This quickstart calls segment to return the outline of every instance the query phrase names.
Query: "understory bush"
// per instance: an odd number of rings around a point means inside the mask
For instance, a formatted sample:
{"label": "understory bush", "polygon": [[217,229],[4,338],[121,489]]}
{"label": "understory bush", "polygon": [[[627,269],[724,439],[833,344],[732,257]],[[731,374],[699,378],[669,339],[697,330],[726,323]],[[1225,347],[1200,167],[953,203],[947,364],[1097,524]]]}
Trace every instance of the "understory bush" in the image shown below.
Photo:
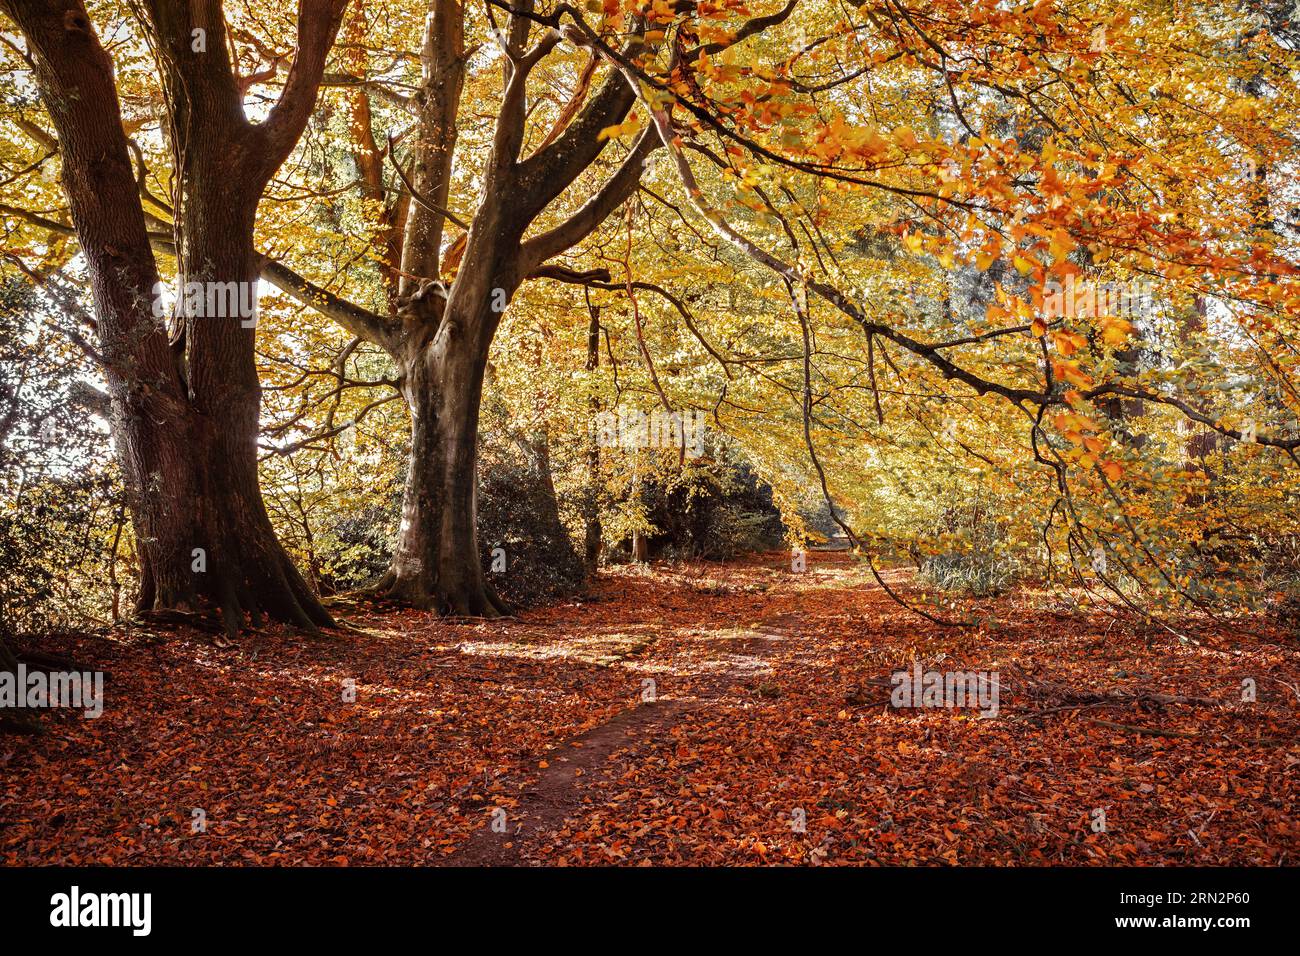
{"label": "understory bush", "polygon": [[[708,560],[726,560],[743,553],[781,548],[785,532],[779,509],[774,505],[772,489],[744,461],[727,455],[660,470],[640,485],[637,498],[647,529],[648,557],[655,558],[698,558]],[[628,537],[620,536],[617,541],[619,553],[630,556]]]}
{"label": "understory bush", "polygon": [[510,435],[504,429],[486,433],[480,444],[478,516],[480,557],[489,582],[510,605],[522,607],[543,603],[580,589],[586,580],[583,561],[561,519],[551,471],[549,445],[544,434],[530,436]]}
{"label": "understory bush", "polygon": [[920,575],[922,582],[938,589],[974,597],[996,596],[1006,592],[1017,582],[1020,572],[1020,565],[1007,545],[1004,531],[984,504],[946,508],[937,523],[935,534],[936,550],[921,560]]}

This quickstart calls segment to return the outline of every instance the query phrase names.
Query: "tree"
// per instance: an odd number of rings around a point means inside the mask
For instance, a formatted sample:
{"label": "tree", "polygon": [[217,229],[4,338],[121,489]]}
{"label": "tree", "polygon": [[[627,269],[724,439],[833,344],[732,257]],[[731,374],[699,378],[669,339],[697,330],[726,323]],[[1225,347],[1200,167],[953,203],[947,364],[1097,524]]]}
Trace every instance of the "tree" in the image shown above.
{"label": "tree", "polygon": [[[91,278],[100,354],[112,402],[113,431],[128,489],[142,571],[139,609],[193,611],[205,598],[221,607],[226,628],[236,629],[245,611],[312,628],[333,622],[277,542],[259,492],[256,453],[260,391],[254,359],[255,317],[229,306],[231,292],[246,303],[264,267],[253,240],[256,212],[266,184],[293,148],[313,109],[316,90],[347,0],[305,0],[299,5],[297,50],[281,95],[262,122],[251,123],[244,111],[244,96],[254,78],[235,75],[224,13],[218,0],[182,5],[150,0],[137,9],[161,76],[172,165],[172,202],[149,198],[172,222],[145,210],[121,113],[113,65],[81,0],[6,0],[0,7],[17,24],[27,41],[34,78],[56,133],[72,223]],[[154,245],[175,255],[181,297],[172,333],[156,315],[160,285]],[[226,297],[226,306],[213,309],[213,293]]]}
{"label": "tree", "polygon": [[[452,0],[431,2],[420,57],[422,81],[413,105],[415,156],[409,180],[402,176],[411,203],[400,245],[399,280],[391,314],[381,315],[329,297],[286,275],[280,287],[305,296],[355,334],[383,348],[397,365],[401,392],[412,415],[411,448],[399,535],[390,569],[377,591],[412,604],[459,614],[494,615],[506,607],[483,577],[476,528],[477,432],[484,375],[493,339],[507,305],[525,278],[548,277],[571,281],[608,276],[599,269],[585,275],[545,264],[589,235],[635,188],[646,158],[659,140],[648,130],[586,202],[560,223],[526,240],[527,229],[596,161],[608,144],[602,132],[624,120],[636,97],[622,76],[612,70],[589,97],[583,87],[545,140],[524,156],[530,72],[562,41],[558,29],[548,29],[529,47],[535,24],[529,3],[510,14],[503,28],[492,18],[485,41],[499,44],[503,64],[498,117],[484,151],[476,210],[464,220],[448,208],[466,75],[466,9]],[[641,26],[634,26],[627,51],[648,50]],[[443,236],[451,225],[463,234],[445,250]],[[384,219],[395,224],[401,217],[389,210]]]}
{"label": "tree", "polygon": [[[1184,9],[1153,0],[1131,10],[1102,4],[868,0],[848,6],[789,0],[758,14],[731,2],[486,3],[423,2],[354,8],[344,55],[323,79],[344,101],[326,98],[313,134],[283,176],[284,193],[261,223],[280,260],[261,262],[262,275],[354,336],[346,345],[314,327],[309,334],[330,353],[331,396],[372,387],[396,388],[412,421],[396,553],[380,590],[415,605],[486,615],[503,609],[483,578],[476,528],[477,425],[488,359],[512,323],[547,319],[587,362],[572,380],[600,380],[602,411],[634,404],[712,411],[712,425],[742,444],[786,507],[815,490],[865,548],[943,516],[897,522],[880,504],[901,495],[965,493],[970,470],[1014,483],[970,500],[1018,501],[1020,539],[1040,541],[1072,573],[1098,549],[1142,582],[1189,595],[1189,569],[1172,567],[1180,529],[1160,511],[1193,500],[1165,454],[1181,419],[1220,437],[1214,451],[1252,462],[1250,495],[1283,497],[1278,477],[1300,450],[1291,374],[1297,311],[1295,243],[1283,208],[1294,177],[1295,34],[1274,2],[1262,28],[1236,7]],[[1150,286],[1151,314],[1127,316],[1107,307],[1048,307],[1054,286]],[[275,455],[337,436],[332,405],[315,437],[290,436],[310,418],[312,388],[283,385],[303,405],[262,437]],[[1210,320],[1180,342],[1167,336],[1167,319],[1205,300]],[[609,365],[590,362],[593,335],[604,334]],[[520,396],[528,383],[506,366],[500,378]],[[1240,203],[1242,161],[1250,161],[1249,203]],[[1036,493],[1017,500],[1012,489],[1029,480]],[[379,403],[349,402],[358,419]],[[1253,402],[1263,414],[1250,424],[1242,407]]]}
{"label": "tree", "polygon": [[[739,20],[737,10],[693,4],[604,5],[593,23],[572,6],[511,5],[493,0],[482,43],[500,43],[503,71],[492,136],[458,142],[467,59],[484,45],[465,46],[465,12],[454,4],[432,4],[421,57],[422,85],[408,107],[415,117],[415,156],[397,285],[394,315],[358,318],[356,308],[333,303],[345,325],[393,355],[414,425],[399,548],[382,588],[396,597],[463,613],[491,613],[500,608],[481,578],[474,535],[474,433],[484,368],[504,305],[528,276],[548,275],[597,287],[618,287],[597,271],[545,265],[590,235],[642,180],[644,157],[667,143],[675,191],[724,242],[776,277],[801,325],[807,351],[822,307],[860,331],[869,357],[894,351],[933,373],[963,402],[988,395],[1006,402],[1030,425],[1035,457],[1053,472],[1064,497],[1071,477],[1088,473],[1113,482],[1127,467],[1119,453],[1106,457],[1105,413],[1119,401],[1161,404],[1206,425],[1209,411],[1140,382],[1138,368],[1111,355],[1135,330],[1121,315],[1044,316],[1043,300],[1051,283],[1156,276],[1182,295],[1196,269],[1205,269],[1225,294],[1278,319],[1292,308],[1294,265],[1267,245],[1242,244],[1225,224],[1239,219],[1216,206],[1215,243],[1205,245],[1206,221],[1188,217],[1206,183],[1219,182],[1240,147],[1268,165],[1287,141],[1266,119],[1248,121],[1236,78],[1276,73],[1272,48],[1238,49],[1205,94],[1191,87],[1174,103],[1159,92],[1137,97],[1135,78],[1178,68],[1159,47],[1170,35],[1213,58],[1226,53],[1216,35],[1196,20],[1153,4],[1142,19],[1098,9],[1058,18],[1047,3],[1008,11],[993,3],[920,10],[892,1],[857,4],[852,15],[797,0],[763,16]],[[867,277],[823,232],[826,222],[849,223],[871,196],[893,205],[878,225],[909,253],[947,271],[960,261],[979,271],[1008,267],[982,328],[944,340],[956,320],[883,308],[854,289]],[[591,56],[561,61],[577,71],[573,98],[551,111],[541,95],[529,107],[529,79],[564,42]],[[628,142],[625,159],[573,214],[551,225],[574,198],[566,194],[612,139]],[[478,206],[462,219],[454,180],[467,168]],[[1153,123],[1169,139],[1166,158],[1143,147]],[[1252,435],[1252,441],[1293,454],[1296,440]],[[805,422],[812,417],[810,354],[803,386]],[[1232,423],[1213,420],[1209,427],[1232,439],[1247,435]],[[488,87],[482,70],[469,76],[476,104]],[[652,122],[646,130],[628,118],[637,99]],[[816,421],[801,439],[816,466]],[[1068,103],[1043,92],[1042,82],[1070,88]],[[670,402],[641,351],[664,405]],[[900,262],[896,276],[922,270]]]}

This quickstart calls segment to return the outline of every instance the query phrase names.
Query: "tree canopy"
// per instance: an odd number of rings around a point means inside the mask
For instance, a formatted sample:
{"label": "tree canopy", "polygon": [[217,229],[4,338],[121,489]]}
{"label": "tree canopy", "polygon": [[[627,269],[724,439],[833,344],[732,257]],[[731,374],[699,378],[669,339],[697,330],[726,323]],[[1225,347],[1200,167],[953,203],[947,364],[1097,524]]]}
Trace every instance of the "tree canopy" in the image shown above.
{"label": "tree canopy", "polygon": [[[1295,13],[1284,3],[772,3],[337,3],[196,4],[185,14],[141,3],[34,4],[5,4],[4,270],[16,314],[13,369],[62,353],[62,385],[122,438],[140,416],[127,399],[150,364],[178,369],[172,388],[242,449],[251,441],[261,490],[277,537],[319,590],[321,573],[352,585],[386,562],[379,591],[420,605],[490,615],[508,607],[479,569],[475,510],[479,447],[494,436],[540,451],[570,531],[600,511],[612,536],[654,531],[642,490],[701,464],[670,448],[591,448],[596,418],[627,412],[701,424],[711,438],[708,466],[735,459],[771,488],[792,545],[824,533],[844,535],[871,561],[996,549],[1010,571],[1069,582],[1130,610],[1256,606],[1285,590],[1295,526],[1297,245]],[[214,604],[325,621],[296,584],[292,601],[258,591],[280,566],[209,590]],[[132,527],[101,523],[90,534],[128,557],[160,532],[142,530],[152,464],[123,474]],[[256,282],[257,324],[196,315],[186,289]],[[252,560],[210,528],[171,530],[187,569],[193,544],[237,563]],[[109,69],[94,76],[60,44],[72,36],[101,45]],[[87,87],[121,113],[121,135],[91,128]],[[141,225],[127,227],[95,225],[106,204],[133,204]],[[110,193],[94,156],[73,155],[83,142],[118,154]],[[43,471],[49,481],[106,463],[88,444],[72,464]],[[135,242],[139,276],[113,286],[124,243]],[[182,586],[141,606],[191,605]],[[149,589],[150,561],[126,560]],[[51,413],[29,406],[34,429]],[[202,499],[202,473],[184,494]],[[347,527],[366,508],[370,527]]]}

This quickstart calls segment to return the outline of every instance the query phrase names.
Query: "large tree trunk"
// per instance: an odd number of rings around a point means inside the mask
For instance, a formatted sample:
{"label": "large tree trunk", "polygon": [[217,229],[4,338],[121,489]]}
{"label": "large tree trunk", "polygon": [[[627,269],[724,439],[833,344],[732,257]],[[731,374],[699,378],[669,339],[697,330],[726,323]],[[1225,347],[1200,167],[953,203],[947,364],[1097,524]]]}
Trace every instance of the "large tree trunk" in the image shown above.
{"label": "large tree trunk", "polygon": [[[125,462],[141,542],[142,584],[136,610],[196,609],[206,601],[220,608],[227,631],[237,631],[246,612],[256,624],[263,615],[308,629],[332,625],[333,621],[278,542],[260,492],[257,463],[260,393],[254,357],[255,327],[246,315],[181,315],[187,362],[183,369],[186,401],[173,403],[165,418],[127,411],[120,417],[119,448]],[[196,184],[179,232],[181,289],[238,282],[237,289],[256,290],[259,270],[253,243],[253,208],[215,200],[219,192],[208,182]]]}
{"label": "large tree trunk", "polygon": [[[206,299],[204,314],[181,314],[186,354],[203,358],[187,368],[189,397],[185,427],[187,457],[182,466],[190,471],[194,495],[188,507],[165,518],[190,535],[190,547],[155,558],[154,588],[141,594],[141,605],[167,608],[180,605],[196,593],[221,607],[227,630],[236,630],[245,611],[256,619],[262,614],[309,629],[334,623],[278,542],[260,493],[257,457],[261,392],[255,362],[255,315],[208,314]],[[254,247],[254,224],[260,189],[240,181],[239,172],[201,149],[185,152],[180,179],[181,209],[185,214],[178,227],[178,267],[183,289],[237,286],[240,305],[254,303],[261,265]],[[178,558],[195,584],[189,591],[174,591],[156,585],[163,580],[174,581]],[[197,572],[193,558],[194,548],[203,549],[207,567]]]}
{"label": "large tree trunk", "polygon": [[207,602],[220,608],[227,631],[237,631],[247,613],[257,625],[262,615],[308,629],[333,624],[331,619],[278,542],[263,503],[257,481],[254,432],[246,430],[247,412],[231,407],[229,421],[221,414],[192,409],[165,423],[146,418],[145,427],[117,430],[118,444],[127,477],[142,572],[137,611],[200,610]]}
{"label": "large tree trunk", "polygon": [[[196,610],[206,598],[221,608],[226,629],[237,630],[246,611],[310,628],[333,623],[276,540],[258,488],[256,452],[260,395],[254,359],[254,327],[241,316],[183,315],[174,343],[153,313],[158,273],[122,122],[111,62],[80,0],[0,0],[0,6],[18,23],[33,50],[37,85],[58,134],[64,183],[76,232],[90,275],[106,378],[112,399],[114,439],[124,472],[142,568],[139,610]],[[149,4],[148,16],[159,48],[170,122],[166,125],[175,161],[175,251],[182,283],[248,283],[235,289],[255,289],[261,267],[252,242],[255,213],[265,184],[292,148],[314,103],[316,85],[342,11],[343,0],[305,0],[300,10],[298,52],[284,95],[263,124],[247,124],[225,49],[224,25],[219,6]],[[207,31],[211,52],[191,47],[195,26]]]}
{"label": "large tree trunk", "polygon": [[[402,390],[412,416],[412,444],[399,537],[391,567],[376,589],[379,593],[419,606],[456,614],[493,615],[506,609],[485,579],[477,539],[477,423],[488,353],[505,305],[526,276],[586,237],[633,192],[658,137],[647,131],[609,179],[570,217],[524,244],[523,237],[533,220],[586,170],[606,148],[601,131],[624,119],[636,97],[622,76],[613,71],[591,97],[582,96],[545,144],[523,159],[528,112],[528,73],[561,39],[557,31],[548,31],[530,48],[528,43],[533,24],[527,9],[511,15],[499,38],[507,52],[502,62],[505,84],[483,176],[479,207],[467,225],[448,212],[460,101],[469,54],[464,48],[464,7],[453,0],[431,0],[425,30],[415,152],[408,189],[412,203],[402,239],[402,257],[395,317],[368,337],[391,354],[402,374]],[[443,230],[449,220],[467,231],[444,249]],[[645,45],[637,35],[627,49]]]}
{"label": "large tree trunk", "polygon": [[456,333],[457,323],[444,323],[444,333],[431,343],[412,346],[402,364],[402,391],[411,415],[411,446],[398,539],[391,567],[377,589],[386,596],[419,607],[454,615],[496,616],[509,610],[485,579],[477,535],[477,432],[486,360],[472,341]]}

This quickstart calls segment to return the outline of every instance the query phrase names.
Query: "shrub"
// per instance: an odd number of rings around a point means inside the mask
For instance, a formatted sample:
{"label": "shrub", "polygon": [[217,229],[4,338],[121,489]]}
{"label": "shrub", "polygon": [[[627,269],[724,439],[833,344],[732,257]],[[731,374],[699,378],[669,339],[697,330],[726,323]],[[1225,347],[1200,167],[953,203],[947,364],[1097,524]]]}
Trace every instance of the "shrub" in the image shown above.
{"label": "shrub", "polygon": [[[544,436],[508,441],[502,432],[488,433],[480,443],[478,522],[481,559],[489,581],[509,604],[522,607],[543,603],[580,589],[585,580],[583,561],[560,517],[550,469],[549,453]],[[495,548],[504,552],[504,571],[493,570]]]}
{"label": "shrub", "polygon": [[1005,533],[985,506],[976,503],[945,509],[936,527],[939,550],[923,559],[921,566],[921,580],[941,590],[977,597],[989,597],[1004,593],[1017,581],[1020,568],[1007,545]]}

